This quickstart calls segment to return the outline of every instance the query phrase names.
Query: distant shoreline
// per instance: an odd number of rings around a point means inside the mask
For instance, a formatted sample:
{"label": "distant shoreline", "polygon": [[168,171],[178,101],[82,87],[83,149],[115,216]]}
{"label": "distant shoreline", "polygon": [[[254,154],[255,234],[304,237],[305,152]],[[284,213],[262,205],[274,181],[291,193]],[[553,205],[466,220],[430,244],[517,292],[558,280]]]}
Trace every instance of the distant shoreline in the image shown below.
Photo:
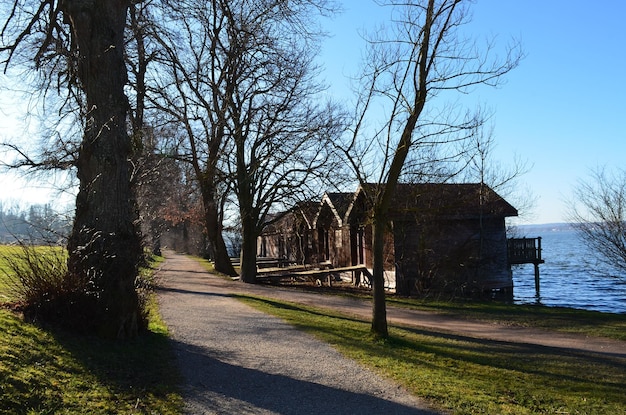
{"label": "distant shoreline", "polygon": [[576,230],[573,223],[562,222],[560,223],[531,224],[514,225],[514,229],[515,228],[526,231],[540,231],[544,232],[561,231],[569,231]]}

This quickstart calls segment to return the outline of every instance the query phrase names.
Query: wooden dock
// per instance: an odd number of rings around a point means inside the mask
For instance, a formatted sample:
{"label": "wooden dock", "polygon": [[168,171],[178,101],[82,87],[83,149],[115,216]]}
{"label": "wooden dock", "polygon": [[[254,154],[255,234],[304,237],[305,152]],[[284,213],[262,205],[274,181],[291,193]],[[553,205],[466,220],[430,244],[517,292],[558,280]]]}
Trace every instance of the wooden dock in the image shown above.
{"label": "wooden dock", "polygon": [[283,279],[289,279],[300,278],[314,282],[318,282],[327,281],[328,285],[332,287],[332,278],[334,275],[346,272],[351,272],[354,278],[355,273],[360,272],[369,282],[373,278],[365,265],[359,265],[333,268],[327,263],[313,265],[276,268],[271,268],[259,269],[257,272],[257,280],[261,281],[265,279],[272,281],[277,281]]}
{"label": "wooden dock", "polygon": [[508,254],[508,261],[510,265],[523,264],[534,264],[535,281],[535,285],[537,296],[540,292],[540,277],[539,264],[546,263],[542,258],[541,236],[536,238],[511,238],[507,240]]}
{"label": "wooden dock", "polygon": [[[256,260],[257,269],[274,268],[280,268],[289,266],[292,263],[286,259],[280,258],[261,257],[257,257]],[[240,266],[240,258],[234,257],[236,258],[230,258],[231,264],[236,267],[236,266]]]}

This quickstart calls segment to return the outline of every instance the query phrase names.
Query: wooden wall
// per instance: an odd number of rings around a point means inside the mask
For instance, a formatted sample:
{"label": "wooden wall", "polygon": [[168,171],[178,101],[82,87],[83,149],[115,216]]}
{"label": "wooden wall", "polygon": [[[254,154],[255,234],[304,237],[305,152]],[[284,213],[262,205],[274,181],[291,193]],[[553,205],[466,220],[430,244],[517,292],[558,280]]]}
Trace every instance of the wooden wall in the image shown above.
{"label": "wooden wall", "polygon": [[474,295],[495,289],[512,289],[512,274],[507,260],[506,243],[506,233],[504,218],[438,220],[425,223],[406,222],[394,228],[394,242],[396,250],[396,263],[398,264],[397,289],[402,294],[437,292],[447,292],[458,295]]}

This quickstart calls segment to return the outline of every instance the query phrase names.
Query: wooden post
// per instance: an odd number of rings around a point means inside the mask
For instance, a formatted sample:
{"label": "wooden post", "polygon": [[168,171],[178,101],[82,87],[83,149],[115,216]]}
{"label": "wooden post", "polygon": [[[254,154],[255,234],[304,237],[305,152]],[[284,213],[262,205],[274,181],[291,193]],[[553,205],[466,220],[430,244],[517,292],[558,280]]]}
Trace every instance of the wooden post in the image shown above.
{"label": "wooden post", "polygon": [[538,261],[542,262],[542,247],[541,242],[542,238],[540,237],[537,238],[538,243],[537,252],[537,257]]}
{"label": "wooden post", "polygon": [[507,241],[507,252],[509,264],[527,264],[532,263],[534,266],[535,282],[536,296],[539,297],[540,293],[540,276],[539,265],[545,262],[542,257],[542,238],[528,238],[525,237],[521,238],[512,238]]}
{"label": "wooden post", "polygon": [[534,263],[535,282],[536,296],[539,297],[540,295],[540,276],[539,265],[542,261],[542,256],[541,237],[537,237],[537,246],[536,259]]}

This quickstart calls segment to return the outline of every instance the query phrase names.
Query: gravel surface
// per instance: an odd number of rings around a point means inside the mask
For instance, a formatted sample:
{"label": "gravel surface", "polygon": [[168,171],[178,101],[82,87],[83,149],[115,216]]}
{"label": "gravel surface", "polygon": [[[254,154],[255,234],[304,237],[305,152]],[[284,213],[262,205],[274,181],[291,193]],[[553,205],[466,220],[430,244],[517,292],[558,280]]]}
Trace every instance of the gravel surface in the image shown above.
{"label": "gravel surface", "polygon": [[162,315],[170,330],[178,363],[185,382],[182,390],[187,414],[400,414],[436,414],[427,405],[388,380],[383,379],[341,355],[331,347],[298,330],[278,319],[260,312],[230,297],[235,285],[206,273],[198,263],[181,255],[168,253],[166,262],[159,273],[161,287],[159,294]]}

